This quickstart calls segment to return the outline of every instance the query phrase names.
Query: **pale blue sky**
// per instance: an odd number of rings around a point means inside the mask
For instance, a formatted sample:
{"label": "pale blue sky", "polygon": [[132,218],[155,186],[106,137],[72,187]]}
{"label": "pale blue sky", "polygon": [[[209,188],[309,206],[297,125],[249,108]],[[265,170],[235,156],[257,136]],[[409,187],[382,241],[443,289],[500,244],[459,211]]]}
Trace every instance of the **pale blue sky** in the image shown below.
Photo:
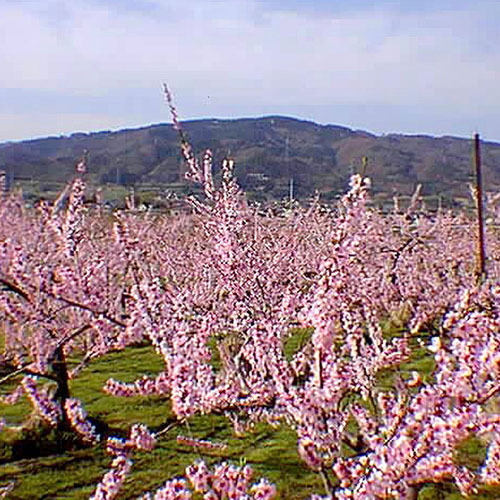
{"label": "pale blue sky", "polygon": [[393,132],[467,136],[478,130],[486,139],[500,141],[500,120],[498,114],[500,99],[500,3],[496,0],[421,0],[417,1],[317,0],[0,0],[0,141],[146,125],[170,120],[161,91],[161,82],[167,82],[174,93],[181,118],[236,117],[280,114],[383,133]]}

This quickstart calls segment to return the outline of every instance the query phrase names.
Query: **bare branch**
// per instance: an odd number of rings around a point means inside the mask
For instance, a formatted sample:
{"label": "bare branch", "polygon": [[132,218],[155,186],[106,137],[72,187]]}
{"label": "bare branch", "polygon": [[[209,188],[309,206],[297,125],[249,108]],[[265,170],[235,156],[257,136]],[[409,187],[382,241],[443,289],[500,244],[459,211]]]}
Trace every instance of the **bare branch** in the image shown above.
{"label": "bare branch", "polygon": [[31,303],[32,303],[32,300],[28,293],[26,292],[21,288],[17,285],[5,279],[0,277],[0,282],[3,286],[5,291],[11,291],[17,294],[27,301]]}
{"label": "bare branch", "polygon": [[1,379],[0,380],[0,385],[17,376],[21,374],[31,375],[33,376],[45,378],[55,382],[59,382],[56,378],[48,374],[41,373],[30,370],[28,366],[24,366],[15,371],[10,373]]}

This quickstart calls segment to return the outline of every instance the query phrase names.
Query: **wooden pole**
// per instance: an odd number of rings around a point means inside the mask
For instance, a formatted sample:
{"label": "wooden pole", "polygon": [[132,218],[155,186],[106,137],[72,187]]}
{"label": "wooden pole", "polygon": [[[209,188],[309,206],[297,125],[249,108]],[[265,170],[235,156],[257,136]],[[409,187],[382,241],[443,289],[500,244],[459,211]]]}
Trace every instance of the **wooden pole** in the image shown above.
{"label": "wooden pole", "polygon": [[474,136],[474,160],[476,179],[476,190],[477,212],[478,238],[477,265],[476,273],[477,271],[478,280],[485,276],[486,270],[485,263],[486,257],[484,227],[483,204],[482,177],[481,172],[480,140],[479,134],[477,132]]}
{"label": "wooden pole", "polygon": [[367,156],[363,156],[362,159],[362,166],[361,175],[362,179],[364,178],[367,172],[368,164],[368,158]]}

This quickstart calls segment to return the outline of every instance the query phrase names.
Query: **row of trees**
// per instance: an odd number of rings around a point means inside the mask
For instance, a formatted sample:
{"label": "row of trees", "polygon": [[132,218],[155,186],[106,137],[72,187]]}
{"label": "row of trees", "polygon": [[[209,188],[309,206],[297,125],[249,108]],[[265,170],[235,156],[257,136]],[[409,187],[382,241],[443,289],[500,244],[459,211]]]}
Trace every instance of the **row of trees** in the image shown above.
{"label": "row of trees", "polygon": [[[139,343],[150,343],[164,362],[164,370],[154,378],[140,377],[132,385],[110,378],[103,389],[119,398],[138,394],[168,396],[179,422],[198,414],[217,413],[226,415],[239,433],[259,422],[290,425],[296,432],[298,455],[323,478],[326,498],[347,499],[415,498],[424,483],[454,480],[462,494],[471,494],[480,483],[500,483],[500,417],[493,403],[500,389],[498,237],[490,233],[489,278],[478,283],[473,272],[474,239],[467,216],[441,213],[431,217],[420,211],[417,198],[406,212],[383,215],[366,207],[370,181],[355,174],[348,192],[334,209],[315,203],[282,216],[267,215],[248,205],[232,174],[232,161],[223,162],[221,186],[214,185],[210,151],[199,162],[181,133],[188,178],[202,186],[206,199],[189,199],[194,215],[175,218],[118,212],[111,220],[83,208],[85,162],[79,163],[74,181],[54,204],[42,204],[36,213],[26,210],[16,196],[0,203],[0,308],[3,342],[1,383],[13,389],[2,401],[9,404],[25,393],[37,414],[50,425],[73,429],[87,444],[105,440],[113,459],[111,468],[97,487],[93,498],[115,498],[129,470],[134,450],[151,450],[159,437],[140,424],[131,427],[128,439],[119,439],[98,428],[84,410],[84,403],[71,397],[69,381],[98,356]],[[223,465],[210,472],[204,463],[195,463],[187,472],[192,488],[182,479],[168,481],[153,498],[189,498],[193,491],[203,492],[204,498],[273,498],[276,490],[265,480],[250,486],[250,471]],[[476,471],[457,463],[456,448],[471,436],[479,436],[488,450],[483,464]],[[433,359],[432,373],[409,371],[408,365],[424,353]],[[290,350],[297,329],[307,333],[305,342]],[[69,357],[80,359],[76,366],[67,362]],[[175,125],[181,130],[173,107]]]}

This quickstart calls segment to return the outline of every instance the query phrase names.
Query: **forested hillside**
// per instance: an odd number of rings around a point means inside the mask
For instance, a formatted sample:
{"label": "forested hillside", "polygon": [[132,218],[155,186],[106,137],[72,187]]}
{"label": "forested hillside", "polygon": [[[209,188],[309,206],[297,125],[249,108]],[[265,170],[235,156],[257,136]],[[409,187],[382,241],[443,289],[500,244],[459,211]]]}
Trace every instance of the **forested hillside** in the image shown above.
{"label": "forested hillside", "polygon": [[[294,198],[308,198],[318,190],[325,201],[335,198],[345,189],[350,174],[360,171],[364,155],[368,158],[368,173],[373,183],[373,194],[377,200],[392,199],[394,194],[408,195],[421,183],[423,196],[435,201],[439,196],[443,203],[452,204],[468,198],[471,175],[471,140],[451,137],[411,136],[395,134],[380,136],[335,125],[322,125],[290,118],[274,116],[254,119],[221,120],[211,119],[186,122],[184,128],[196,151],[201,152],[206,148],[212,149],[217,167],[226,155],[235,158],[237,179],[251,198],[265,201],[288,197],[292,178]],[[86,150],[89,156],[90,180],[94,185],[121,186],[134,186],[139,190],[154,189],[164,191],[185,192],[188,188],[184,176],[177,134],[168,123],[136,129],[92,133],[0,144],[0,168],[6,172],[11,185],[21,185],[25,191],[41,195],[57,190],[72,174],[75,161]],[[482,147],[486,190],[495,191],[500,187],[500,143],[485,143]]]}

